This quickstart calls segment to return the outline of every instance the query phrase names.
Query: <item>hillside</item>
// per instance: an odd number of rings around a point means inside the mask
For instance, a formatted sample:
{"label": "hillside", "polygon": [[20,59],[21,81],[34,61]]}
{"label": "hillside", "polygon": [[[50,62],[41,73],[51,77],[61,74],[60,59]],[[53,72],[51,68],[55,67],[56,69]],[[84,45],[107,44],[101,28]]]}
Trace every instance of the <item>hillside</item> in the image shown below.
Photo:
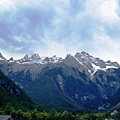
{"label": "hillside", "polygon": [[9,104],[10,105],[14,107],[16,109],[20,109],[24,110],[33,109],[35,108],[36,104],[32,102],[32,100],[27,96],[25,92],[16,85],[15,86],[14,82],[9,79],[0,71],[0,107],[2,108]]}

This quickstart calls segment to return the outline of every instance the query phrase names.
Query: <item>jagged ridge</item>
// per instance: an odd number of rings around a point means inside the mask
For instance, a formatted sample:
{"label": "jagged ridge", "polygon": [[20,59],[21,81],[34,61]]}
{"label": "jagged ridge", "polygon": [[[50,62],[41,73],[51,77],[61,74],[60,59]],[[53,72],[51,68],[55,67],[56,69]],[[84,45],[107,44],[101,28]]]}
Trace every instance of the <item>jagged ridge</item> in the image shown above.
{"label": "jagged ridge", "polygon": [[[26,91],[28,95],[38,103],[48,108],[56,108],[56,106],[58,106],[64,108],[69,106],[71,108],[81,108],[81,106],[86,107],[91,109],[95,109],[104,110],[109,108],[113,106],[113,104],[109,102],[102,102],[103,100],[107,100],[111,98],[120,87],[120,77],[119,79],[120,73],[120,67],[118,63],[109,61],[106,62],[99,58],[95,58],[87,53],[85,52],[80,52],[82,53],[77,53],[73,56],[74,55],[69,54],[63,59],[55,56],[51,57],[41,57],[37,54],[35,54],[31,56],[25,55],[22,59],[16,60],[12,58],[8,60],[0,60],[0,67],[5,74],[10,78],[17,84],[21,86],[22,89]],[[95,105],[94,101],[98,101]]]}
{"label": "jagged ridge", "polygon": [[[8,61],[9,62],[15,62],[19,64],[35,64],[33,63],[42,64],[55,63],[59,63],[67,59],[68,56],[70,56],[74,58],[74,62],[75,61],[79,62],[79,64],[84,66],[88,71],[90,73],[96,72],[98,69],[105,70],[109,68],[119,68],[120,66],[117,62],[112,62],[109,60],[106,62],[99,58],[95,58],[87,53],[83,51],[84,52],[78,53],[77,53],[73,56],[70,54],[68,54],[65,58],[65,59],[60,58],[62,57],[56,57],[55,55],[52,57],[40,57],[39,54],[33,54],[33,55],[29,57],[30,56],[26,55],[22,58],[18,60],[14,60],[12,56]],[[1,53],[0,54],[0,60],[6,61],[5,60],[7,59],[3,57]]]}

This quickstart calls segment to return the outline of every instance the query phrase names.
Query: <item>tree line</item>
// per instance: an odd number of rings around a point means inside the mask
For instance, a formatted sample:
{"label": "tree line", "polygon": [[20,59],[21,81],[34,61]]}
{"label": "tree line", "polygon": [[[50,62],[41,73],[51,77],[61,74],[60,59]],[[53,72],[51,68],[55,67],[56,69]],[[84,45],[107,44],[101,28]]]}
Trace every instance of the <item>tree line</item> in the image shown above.
{"label": "tree line", "polygon": [[69,112],[65,110],[61,112],[61,111],[52,110],[50,111],[44,111],[46,110],[40,111],[36,109],[27,111],[24,111],[20,109],[16,110],[14,107],[9,104],[8,104],[4,107],[0,108],[0,114],[2,114],[11,115],[14,120],[105,120],[107,117],[107,120],[111,119],[112,118],[116,119],[116,120],[120,118],[116,118],[116,116],[111,117],[110,114],[110,112],[106,112],[94,113],[90,113],[88,114],[83,112],[77,113],[73,112]]}

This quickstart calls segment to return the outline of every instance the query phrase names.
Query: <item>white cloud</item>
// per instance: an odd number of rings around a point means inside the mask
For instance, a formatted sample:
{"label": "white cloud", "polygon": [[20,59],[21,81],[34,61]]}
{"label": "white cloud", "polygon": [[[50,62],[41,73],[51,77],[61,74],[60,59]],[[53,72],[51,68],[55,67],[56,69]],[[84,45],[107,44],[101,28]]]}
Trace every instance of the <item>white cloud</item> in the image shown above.
{"label": "white cloud", "polygon": [[[110,59],[116,58],[118,61],[118,52],[115,52],[120,50],[119,46],[120,44],[119,40],[120,36],[119,34],[120,28],[120,19],[119,14],[120,9],[117,0],[83,0],[85,1],[79,0],[34,0],[35,1],[29,0],[23,0],[25,1],[17,0],[0,0],[0,28],[1,34],[0,32],[1,44],[4,40],[4,44],[0,46],[5,48],[7,44],[11,54],[14,49],[14,54],[24,54],[34,52],[32,53],[37,53],[37,52],[41,55],[45,54],[50,56],[55,54],[59,56],[64,56],[68,53],[74,54],[75,52],[84,50],[92,53],[99,56],[99,55],[105,59]],[[27,51],[25,51],[26,49],[27,47]],[[8,51],[8,49],[5,50]]]}
{"label": "white cloud", "polygon": [[116,0],[99,0],[95,1],[93,0],[89,0],[88,2],[87,0],[86,9],[87,13],[90,14],[99,21],[104,22],[107,24],[112,24],[112,23],[120,21],[120,19],[117,13],[118,10],[119,12],[119,6]]}
{"label": "white cloud", "polygon": [[36,46],[35,49],[34,53],[38,52],[41,56],[51,56],[56,55],[60,57],[64,57],[63,58],[68,54],[75,54],[78,50],[79,49],[83,46],[80,44],[75,45],[77,44],[73,42],[74,43],[71,43],[72,41],[68,44],[64,44],[64,42],[53,41],[48,39],[45,40],[43,40],[43,42],[45,45],[45,47]]}
{"label": "white cloud", "polygon": [[120,42],[118,42],[112,39],[112,41],[110,37],[105,34],[100,35],[96,34],[94,34],[94,45],[96,49],[96,51],[94,51],[94,55],[98,56],[102,58],[107,61],[108,60],[116,61],[120,62],[119,54],[120,46]]}

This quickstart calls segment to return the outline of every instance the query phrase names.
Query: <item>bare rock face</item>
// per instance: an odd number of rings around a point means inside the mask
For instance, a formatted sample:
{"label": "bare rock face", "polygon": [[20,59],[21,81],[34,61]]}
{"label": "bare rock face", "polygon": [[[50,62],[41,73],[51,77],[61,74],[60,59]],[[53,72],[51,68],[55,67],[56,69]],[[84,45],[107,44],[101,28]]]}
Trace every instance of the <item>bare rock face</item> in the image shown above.
{"label": "bare rock face", "polygon": [[8,61],[9,62],[15,62],[12,56]]}
{"label": "bare rock face", "polygon": [[31,60],[40,60],[40,56],[37,54],[35,54],[30,57],[28,58]]}
{"label": "bare rock face", "polygon": [[29,62],[29,58],[28,55],[25,55],[24,57],[17,61],[20,63],[27,62]]}

